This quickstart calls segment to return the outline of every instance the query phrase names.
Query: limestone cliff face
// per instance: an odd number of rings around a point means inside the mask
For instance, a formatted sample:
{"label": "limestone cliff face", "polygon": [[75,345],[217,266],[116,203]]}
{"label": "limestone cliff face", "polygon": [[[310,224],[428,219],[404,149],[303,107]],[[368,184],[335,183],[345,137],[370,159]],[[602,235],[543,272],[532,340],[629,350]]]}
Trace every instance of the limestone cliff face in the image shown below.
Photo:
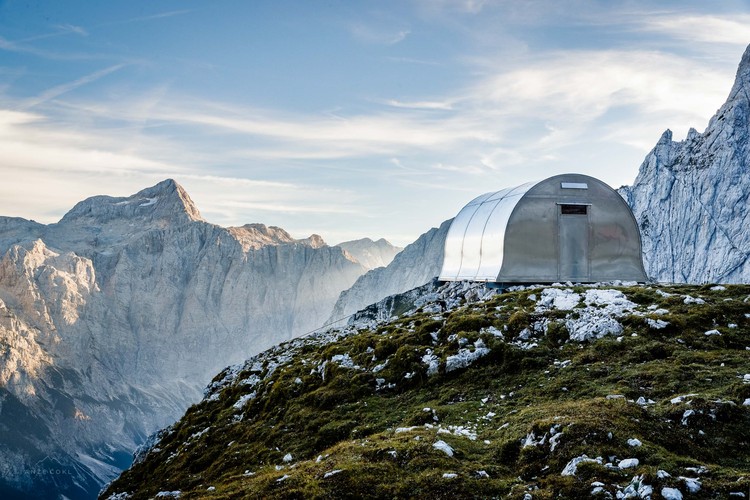
{"label": "limestone cliff face", "polygon": [[359,278],[352,287],[342,293],[335,305],[329,319],[328,324],[341,324],[351,314],[379,301],[387,296],[407,291],[424,284],[438,276],[442,265],[445,238],[452,219],[441,224],[439,228],[433,228],[419,237],[415,242],[407,246],[398,254],[388,266],[371,270]]}
{"label": "limestone cliff face", "polygon": [[[315,329],[325,321],[341,291],[351,286],[366,269],[340,248],[326,245],[318,235],[297,241],[282,230],[257,224],[227,229],[205,222],[185,191],[170,179],[127,198],[98,196],[79,203],[57,223],[46,226],[22,219],[0,218],[0,425],[17,438],[0,439],[0,463],[18,465],[0,472],[0,496],[14,490],[44,496],[51,491],[73,497],[91,497],[124,466],[135,447],[150,433],[176,419],[192,403],[200,399],[200,391],[217,371],[282,341]],[[43,473],[51,468],[67,471],[55,477]]]}
{"label": "limestone cliff face", "polygon": [[671,132],[667,130],[643,162],[633,186],[621,188],[620,192],[631,206],[641,228],[646,269],[649,276],[657,281],[694,283],[709,282],[748,282],[750,278],[750,234],[747,230],[750,224],[750,206],[747,199],[750,194],[750,47],[747,48],[739,66],[734,84],[727,101],[718,111],[702,134],[691,128],[685,141],[673,142]]}

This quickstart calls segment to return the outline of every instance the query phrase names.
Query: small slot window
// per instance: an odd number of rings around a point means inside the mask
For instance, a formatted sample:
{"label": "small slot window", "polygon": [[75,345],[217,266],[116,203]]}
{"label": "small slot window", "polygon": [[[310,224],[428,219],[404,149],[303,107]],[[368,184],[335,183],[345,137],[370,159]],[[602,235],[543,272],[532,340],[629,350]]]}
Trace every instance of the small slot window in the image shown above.
{"label": "small slot window", "polygon": [[561,204],[561,214],[566,215],[587,215],[588,206],[586,205]]}

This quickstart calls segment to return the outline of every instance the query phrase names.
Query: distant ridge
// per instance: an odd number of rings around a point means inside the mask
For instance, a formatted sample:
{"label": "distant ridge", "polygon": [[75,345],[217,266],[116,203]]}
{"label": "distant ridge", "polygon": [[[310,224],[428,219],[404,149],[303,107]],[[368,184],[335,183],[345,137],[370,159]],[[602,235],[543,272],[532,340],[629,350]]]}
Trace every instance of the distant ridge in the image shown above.
{"label": "distant ridge", "polygon": [[376,241],[369,238],[364,238],[357,240],[343,242],[335,245],[342,248],[364,266],[369,269],[373,269],[387,266],[392,262],[394,258],[403,248],[395,246],[386,240],[382,238]]}
{"label": "distant ridge", "polygon": [[392,262],[388,266],[371,270],[359,278],[352,287],[342,292],[335,305],[326,324],[339,324],[351,314],[390,295],[397,294],[424,284],[428,282],[438,275],[442,264],[445,237],[450,226],[451,219],[442,223],[439,228],[432,228],[406,247],[394,257]]}

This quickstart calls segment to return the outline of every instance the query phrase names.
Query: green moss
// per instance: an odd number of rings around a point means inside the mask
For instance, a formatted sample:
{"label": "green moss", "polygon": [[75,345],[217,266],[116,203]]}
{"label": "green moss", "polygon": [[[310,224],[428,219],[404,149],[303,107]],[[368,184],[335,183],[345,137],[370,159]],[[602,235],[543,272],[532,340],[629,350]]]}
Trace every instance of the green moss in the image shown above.
{"label": "green moss", "polygon": [[462,311],[461,311],[450,314],[443,328],[442,332],[445,337],[462,332],[479,332],[481,329],[492,325],[492,319],[485,315],[473,313],[468,314]]}
{"label": "green moss", "polygon": [[[654,287],[622,287],[629,300],[641,305],[640,313],[621,318],[623,338],[606,337],[591,343],[569,343],[564,321],[568,311],[535,312],[529,289],[454,310],[443,321],[422,313],[399,319],[374,331],[362,331],[323,347],[300,346],[292,358],[254,388],[258,395],[239,410],[233,405],[252,389],[238,382],[224,388],[217,399],[192,406],[146,461],[133,466],[105,492],[130,491],[136,499],[153,497],[160,490],[181,490],[188,498],[522,498],[529,490],[535,498],[586,498],[591,496],[591,482],[600,481],[612,497],[638,474],[658,492],[662,486],[679,486],[675,477],[696,475],[685,467],[707,466],[699,496],[723,498],[733,491],[748,491],[750,480],[750,408],[741,403],[750,396],[750,385],[741,377],[750,371],[750,327],[748,323],[750,286],[736,286],[716,291],[704,287],[661,287],[673,296],[660,295]],[[429,350],[442,361],[480,338],[491,352],[464,369],[428,377],[422,357]],[[639,458],[640,466],[624,471],[593,463],[580,464],[576,477],[559,475],[570,459],[583,455],[616,462],[624,458]],[[526,351],[508,343],[517,333],[539,320],[548,320],[548,327],[537,348]],[[360,369],[342,367],[330,360],[337,354],[348,354]],[[431,446],[439,439],[449,443],[455,452],[451,457]],[[668,321],[667,329],[650,329],[646,317]],[[684,304],[684,294],[705,299],[705,304]],[[504,338],[480,331],[490,326],[500,329]],[[651,315],[650,306],[666,309],[667,314]],[[672,478],[659,479],[656,470],[670,471]],[[721,336],[704,336],[705,330],[717,328]],[[630,437],[642,441],[640,448],[628,445]],[[673,397],[696,394],[672,404]],[[528,435],[537,444],[523,446]],[[376,374],[371,369],[388,361]],[[287,452],[293,461],[283,462]],[[441,342],[432,340],[437,331]]]}

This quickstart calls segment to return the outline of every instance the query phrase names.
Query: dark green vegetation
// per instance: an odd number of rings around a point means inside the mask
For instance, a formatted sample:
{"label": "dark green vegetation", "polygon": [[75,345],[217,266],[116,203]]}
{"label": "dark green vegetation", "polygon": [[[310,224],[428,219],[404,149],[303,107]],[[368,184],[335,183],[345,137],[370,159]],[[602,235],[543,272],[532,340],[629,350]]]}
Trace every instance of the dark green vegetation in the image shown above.
{"label": "dark green vegetation", "polygon": [[[206,400],[192,407],[147,455],[126,472],[102,495],[129,492],[133,498],[149,498],[161,491],[181,491],[182,498],[523,498],[527,492],[534,498],[607,498],[625,490],[635,477],[652,488],[656,499],[664,487],[678,488],[686,498],[726,498],[733,492],[750,493],[750,407],[743,404],[750,396],[750,325],[750,286],[705,287],[617,287],[634,304],[617,319],[623,331],[585,342],[570,340],[571,322],[607,305],[579,303],[573,310],[538,309],[542,288],[510,292],[437,314],[429,305],[374,328],[344,333],[335,341],[325,336],[297,340],[260,355],[238,369],[218,375]],[[446,371],[449,358],[459,353],[482,353],[469,366]],[[602,461],[579,464],[575,475],[560,475],[567,463],[583,454]],[[697,479],[701,489],[690,494],[684,477]],[[620,469],[619,461],[637,457],[639,466]],[[453,457],[433,446],[440,440],[453,449]],[[439,361],[437,374],[428,374],[430,360]],[[532,339],[538,345],[525,349],[519,346]],[[587,288],[570,289],[584,298]],[[627,443],[639,439],[641,447]],[[685,296],[702,298],[695,303]]]}

